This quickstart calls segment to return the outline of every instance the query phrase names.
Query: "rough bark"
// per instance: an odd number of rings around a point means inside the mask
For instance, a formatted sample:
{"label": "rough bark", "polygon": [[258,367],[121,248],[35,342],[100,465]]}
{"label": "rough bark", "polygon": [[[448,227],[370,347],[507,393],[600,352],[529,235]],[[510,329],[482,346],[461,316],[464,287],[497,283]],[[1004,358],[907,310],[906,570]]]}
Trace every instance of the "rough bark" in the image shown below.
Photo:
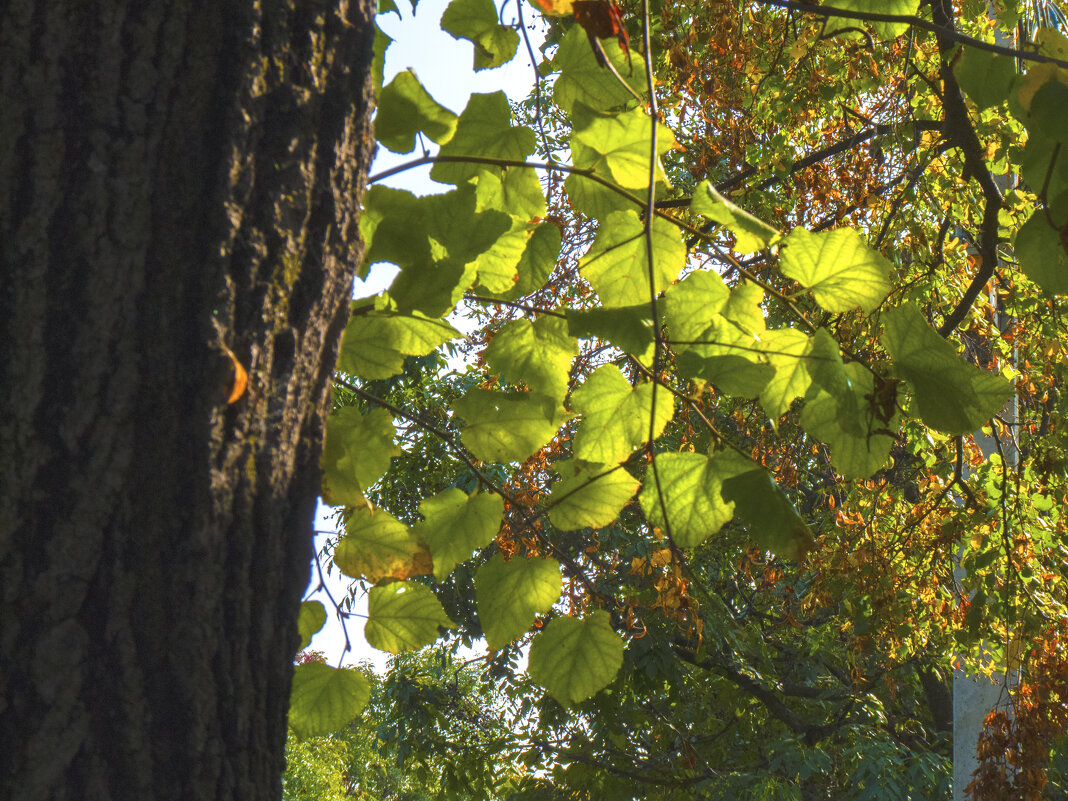
{"label": "rough bark", "polygon": [[[0,518],[0,796],[6,799],[266,799],[279,796],[298,599],[306,585],[328,384],[359,258],[358,203],[372,148],[369,127],[373,3],[362,0],[96,0],[26,0],[0,4]],[[229,352],[249,371],[248,390],[228,405],[235,370]]]}

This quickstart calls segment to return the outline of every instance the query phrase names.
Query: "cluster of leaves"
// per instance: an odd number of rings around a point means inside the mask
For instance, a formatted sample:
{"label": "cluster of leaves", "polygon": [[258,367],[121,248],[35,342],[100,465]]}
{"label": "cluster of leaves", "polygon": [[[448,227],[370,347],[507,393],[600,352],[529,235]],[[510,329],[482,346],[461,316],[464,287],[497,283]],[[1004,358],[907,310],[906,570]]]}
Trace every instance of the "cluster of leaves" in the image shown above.
{"label": "cluster of leaves", "polygon": [[[511,732],[498,721],[490,721],[483,711],[493,702],[489,687],[477,669],[451,659],[444,650],[426,651],[393,658],[386,678],[376,677],[367,666],[345,670],[362,676],[371,688],[365,713],[327,735],[288,738],[286,751],[287,767],[283,779],[283,801],[332,801],[349,798],[371,801],[415,801],[435,797],[474,801],[508,797],[532,781],[523,777],[519,750],[512,746]],[[321,653],[304,651],[298,660],[299,664],[324,663]]]}
{"label": "cluster of leaves", "polygon": [[1036,637],[1027,656],[1028,676],[1015,695],[1010,709],[995,709],[989,715],[979,745],[980,766],[970,789],[974,801],[993,801],[1004,798],[1017,798],[1023,801],[1041,801],[1048,782],[1048,767],[1053,745],[1068,729],[1068,709],[1062,697],[1068,684],[1068,660],[1065,649],[1068,624],[1062,619],[1040,637]]}
{"label": "cluster of leaves", "polygon": [[[1065,338],[1056,296],[1068,289],[1068,167],[1059,152],[1068,128],[1068,40],[1045,28],[1026,52],[991,44],[995,29],[939,0],[898,0],[889,19],[882,4],[842,0],[831,9],[771,0],[743,7],[726,2],[622,7],[621,30],[603,43],[566,15],[588,20],[590,9],[553,2],[536,94],[515,111],[502,93],[473,96],[459,117],[433,100],[410,71],[379,87],[378,138],[397,153],[433,140],[438,154],[412,160],[450,190],[424,197],[374,184],[360,224],[367,246],[365,269],[384,261],[401,268],[388,292],[355,304],[340,355],[337,400],[324,451],[324,500],[345,509],[332,563],[368,590],[367,641],[393,654],[417,650],[443,637],[469,646],[483,637],[505,681],[539,727],[528,768],[554,767],[555,784],[580,793],[633,792],[634,772],[666,794],[831,792],[860,799],[896,786],[901,797],[935,794],[946,770],[945,670],[958,656],[975,669],[1015,663],[1005,644],[1035,635],[1064,614],[1065,474],[1058,388]],[[326,734],[353,718],[372,693],[366,676],[317,663],[298,666],[290,719],[297,735]],[[520,40],[488,0],[452,0],[441,26],[474,44],[475,69],[494,68],[512,58]],[[441,351],[462,337],[450,316],[459,307],[485,324],[473,336],[478,362],[445,376]],[[301,632],[308,638],[326,619],[321,604],[302,609]],[[992,443],[985,458],[972,433],[982,430]]]}

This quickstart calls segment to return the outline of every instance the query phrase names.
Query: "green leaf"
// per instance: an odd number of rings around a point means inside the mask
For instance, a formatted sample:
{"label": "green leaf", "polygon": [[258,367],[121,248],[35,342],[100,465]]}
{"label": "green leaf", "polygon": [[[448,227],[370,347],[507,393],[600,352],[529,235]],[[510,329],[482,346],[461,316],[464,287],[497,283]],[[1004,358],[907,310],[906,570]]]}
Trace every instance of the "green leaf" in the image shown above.
{"label": "green leaf", "polygon": [[476,389],[469,391],[454,403],[453,410],[468,423],[461,434],[462,443],[479,459],[488,462],[521,462],[549,442],[566,417],[557,399],[534,393],[513,392],[507,393]]}
{"label": "green leaf", "polygon": [[[833,7],[847,11],[908,16],[915,16],[918,12],[920,0],[834,0]],[[825,35],[862,25],[869,25],[880,39],[888,40],[893,39],[907,32],[909,26],[907,22],[875,22],[867,23],[844,17],[828,17]],[[859,33],[853,35],[859,37]]]}
{"label": "green leaf", "polygon": [[702,357],[691,350],[680,355],[678,359],[679,372],[681,376],[700,378],[713,384],[723,393],[737,397],[753,398],[759,395],[775,374],[775,367],[758,359],[764,358],[758,353],[742,350],[732,353]]}
{"label": "green leaf", "polygon": [[494,210],[504,212],[525,223],[535,218],[544,216],[546,212],[546,203],[543,189],[536,171],[531,168],[508,167],[497,170],[491,169],[484,169],[479,173],[476,185],[477,201],[477,211]]}
{"label": "green leaf", "polygon": [[306,601],[301,603],[298,615],[298,632],[301,639],[299,650],[305,649],[310,643],[313,636],[322,629],[325,624],[327,616],[325,608],[320,601]]}
{"label": "green leaf", "polygon": [[727,394],[748,397],[756,396],[774,375],[774,368],[766,362],[761,338],[764,327],[764,317],[760,304],[763,298],[762,290],[750,284],[742,284],[729,294],[720,277],[712,272],[701,271],[692,274],[665,293],[667,321],[672,334],[672,343],[677,352],[677,363],[680,375],[687,377],[698,377],[712,382]]}
{"label": "green leaf", "polygon": [[801,417],[802,426],[811,434],[827,443],[831,450],[831,462],[845,478],[856,479],[869,477],[886,463],[898,425],[896,416],[889,421],[878,420],[874,400],[874,381],[871,373],[857,362],[844,365],[842,374],[848,388],[845,395],[831,393],[817,384],[811,385]]}
{"label": "green leaf", "polygon": [[[430,195],[419,198],[420,211],[424,220],[434,258],[440,258],[445,255],[466,263],[488,250],[500,236],[512,228],[513,222],[511,216],[495,209],[477,210],[478,196],[477,188],[472,184],[467,184],[457,189],[443,194]],[[410,228],[407,235],[412,236]]]}
{"label": "green leaf", "polygon": [[420,549],[419,543],[404,524],[382,509],[371,509],[367,507],[357,507],[344,520],[345,535],[339,540],[334,553],[334,562],[341,572],[353,578],[365,578],[372,583],[388,577],[404,578],[409,575],[415,555]]}
{"label": "green leaf", "polygon": [[869,313],[879,306],[889,292],[890,264],[884,257],[868,245],[855,230],[846,228],[816,233],[812,233],[802,228],[795,228],[787,237],[781,261],[782,272],[811,290],[817,302],[826,310],[832,312],[845,312],[857,306]]}
{"label": "green leaf", "polygon": [[522,224],[517,219],[511,230],[502,235],[492,247],[478,257],[475,264],[479,283],[489,295],[498,295],[509,292],[519,281],[518,267],[536,230],[535,226]]}
{"label": "green leaf", "polygon": [[493,0],[452,0],[441,19],[441,28],[457,39],[463,38],[473,42],[475,49],[473,66],[476,71],[498,67],[513,59],[520,39],[518,33],[511,28],[499,25],[497,10]]}
{"label": "green leaf", "polygon": [[469,287],[475,282],[477,267],[476,262],[466,263],[457,259],[447,258],[436,262],[420,265],[416,267],[408,266],[395,277],[386,296],[397,311],[405,314],[418,313],[433,319],[448,313],[454,308]]}
{"label": "green leaf", "polygon": [[415,135],[421,131],[436,143],[442,144],[450,139],[455,131],[457,118],[455,114],[435,101],[428,93],[411,70],[399,73],[390,84],[381,91],[378,97],[375,121],[375,133],[379,142],[392,151],[398,153],[410,153],[415,147]]}
{"label": "green leaf", "polygon": [[413,534],[428,546],[433,559],[434,575],[439,582],[444,580],[452,571],[455,566],[471,558],[473,552],[487,546],[496,537],[503,515],[503,500],[495,494],[482,493],[469,496],[459,489],[451,488],[421,502],[419,509],[425,520],[413,527]]}
{"label": "green leaf", "polygon": [[323,473],[322,495],[324,503],[332,506],[362,504],[366,489],[386,472],[393,458],[402,453],[395,441],[396,430],[389,413],[382,409],[375,409],[365,414],[357,407],[343,407],[333,412],[327,421],[326,437],[321,462]]}
{"label": "green leaf", "polygon": [[493,209],[476,210],[477,192],[473,185],[466,185],[445,194],[417,197],[406,191],[377,186],[369,191],[364,212],[361,218],[361,231],[367,243],[365,266],[378,262],[390,262],[402,268],[389,290],[397,311],[406,312],[416,311],[431,317],[437,317],[451,310],[475,280],[476,265],[470,263],[496,247],[513,225],[513,217]]}
{"label": "green leaf", "polygon": [[309,662],[295,667],[291,691],[288,718],[288,726],[299,739],[323,736],[337,732],[358,716],[369,700],[371,688],[369,679],[357,670],[345,668],[337,669],[320,662]]}
{"label": "green leaf", "polygon": [[948,434],[962,435],[970,433],[981,427],[1012,397],[1014,391],[1010,381],[965,362],[943,338],[927,324],[919,310],[909,305],[883,314],[885,330],[882,342],[894,361],[895,371],[911,385],[917,410],[923,422],[932,428]]}
{"label": "green leaf", "polygon": [[[601,221],[593,244],[588,254],[580,260],[580,272],[592,284],[605,306],[627,306],[650,301],[650,273],[643,224],[634,211],[614,212]],[[685,264],[686,248],[676,227],[657,217],[652,226],[653,274],[656,295],[675,281]]]}
{"label": "green leaf", "polygon": [[[507,98],[503,92],[488,94],[472,94],[467,106],[460,117],[453,138],[440,148],[439,157],[464,156],[523,161],[535,149],[535,134],[529,127],[511,127],[511,113]],[[488,165],[437,162],[429,173],[432,180],[450,184],[460,184],[486,170]]]}
{"label": "green leaf", "polygon": [[345,373],[368,379],[381,379],[388,378],[402,371],[404,359],[408,356],[424,356],[449,339],[463,336],[457,330],[443,320],[429,318],[417,312],[406,315],[383,310],[360,313],[362,307],[352,318],[345,330],[338,362],[338,369]]}
{"label": "green leaf", "polygon": [[764,387],[760,394],[760,402],[774,425],[777,420],[787,412],[793,400],[805,396],[812,381],[806,359],[812,340],[802,332],[795,329],[785,328],[767,332],[762,338],[769,362],[775,369],[775,374]]}
{"label": "green leaf", "polygon": [[384,77],[384,66],[385,54],[389,45],[392,43],[393,39],[383,32],[376,23],[373,46],[372,71],[373,82],[375,93],[378,94],[382,89]]}
{"label": "green leaf", "polygon": [[528,630],[536,616],[547,613],[559,598],[562,586],[559,564],[553,560],[541,558],[515,558],[507,561],[498,553],[477,570],[474,578],[478,616],[490,650],[496,651],[506,646]]}
{"label": "green leaf", "polygon": [[366,247],[361,275],[366,278],[366,268],[375,263],[386,262],[401,266],[423,264],[432,261],[430,238],[426,228],[425,207],[413,193],[380,185],[374,185],[364,195],[364,206],[360,219],[360,231]]}
{"label": "green leaf", "polygon": [[668,288],[665,293],[665,311],[667,324],[673,340],[682,342],[698,340],[725,311],[731,294],[719,274],[709,270],[693,271],[677,284]]}
{"label": "green leaf", "polygon": [[567,392],[571,362],[578,354],[577,341],[567,333],[567,320],[545,314],[532,323],[524,318],[507,322],[486,348],[484,356],[487,365],[509,383],[522,383],[535,392],[562,401]]}
{"label": "green leaf", "polygon": [[516,268],[518,279],[510,291],[499,295],[507,300],[526,296],[543,288],[556,265],[560,250],[562,239],[560,229],[552,223],[544,222],[535,227],[524,252]]}
{"label": "green leaf", "polygon": [[[859,408],[853,386],[844,365],[838,345],[825,328],[819,328],[810,340],[807,366],[812,379],[818,387],[830,394],[840,408],[847,408],[847,420],[855,417]],[[858,425],[853,433],[860,433],[863,429]]]}
{"label": "green leaf", "polygon": [[[577,102],[572,112],[571,150],[574,167],[588,169],[622,187],[630,189],[643,189],[648,186],[650,177],[651,119],[641,107],[618,113],[599,112]],[[675,140],[670,130],[658,123],[657,146],[658,157],[670,150]],[[665,180],[662,168],[658,162],[656,169],[656,181]]]}
{"label": "green leaf", "polygon": [[365,636],[369,644],[378,649],[396,654],[405,651],[416,650],[437,640],[439,636],[439,628],[456,628],[455,624],[447,617],[438,599],[428,587],[415,582],[405,581],[372,588],[369,592],[368,603],[368,618],[365,629]]}
{"label": "green leaf", "polygon": [[606,308],[600,307],[586,310],[566,309],[567,321],[570,333],[574,336],[585,339],[596,338],[609,342],[624,351],[641,360],[645,358],[654,342],[649,303],[616,308]]}
{"label": "green leaf", "polygon": [[754,283],[743,281],[734,287],[731,291],[723,311],[723,316],[748,334],[762,335],[766,328],[765,314],[762,308],[764,297],[763,289]]}
{"label": "green leaf", "polygon": [[758,464],[735,453],[724,452],[713,457],[717,462],[726,463],[724,473],[734,474],[723,479],[721,495],[725,502],[734,505],[734,517],[744,523],[754,543],[763,550],[770,551],[786,559],[798,560],[814,546],[814,540],[811,531],[768,472]]}
{"label": "green leaf", "polygon": [[591,179],[578,174],[571,174],[565,179],[564,186],[569,200],[573,208],[590,219],[603,220],[613,213],[631,211],[636,208],[636,204],[626,197]]}
{"label": "green leaf", "polygon": [[[569,113],[579,101],[593,109],[609,110],[635,102],[634,97],[620,84],[611,71],[599,65],[585,33],[579,25],[570,28],[564,36],[554,57],[553,65],[561,71],[553,86],[553,101]],[[644,96],[646,86],[642,56],[632,51],[629,65],[625,54],[617,46],[605,46],[604,52],[617,71],[639,95]]]}
{"label": "green leaf", "polygon": [[716,532],[734,516],[734,504],[725,500],[722,495],[723,480],[731,475],[728,462],[696,453],[669,453],[656,455],[655,474],[652,467],[647,472],[640,498],[641,505],[650,523],[670,533],[675,544],[684,548],[695,547]]}
{"label": "green leaf", "polygon": [[1041,86],[1033,97],[1030,108],[1029,130],[1036,130],[1053,140],[1063,142],[1068,139],[1068,86],[1060,80],[1051,80]]}
{"label": "green leaf", "polygon": [[1059,232],[1049,224],[1044,209],[1038,208],[1021,228],[1016,236],[1015,253],[1020,269],[1046,292],[1056,295],[1068,293],[1068,257]]}
{"label": "green leaf", "polygon": [[574,473],[554,486],[549,501],[550,505],[549,518],[553,525],[562,532],[586,528],[600,528],[609,525],[617,518],[622,507],[634,496],[640,483],[625,470],[618,466],[594,464],[585,464],[579,469],[572,466],[560,467],[560,471]]}
{"label": "green leaf", "polygon": [[991,53],[972,47],[966,47],[952,69],[961,88],[967,93],[980,109],[984,109],[999,105],[1007,100],[1017,76],[1015,60],[1010,57]]}
{"label": "green leaf", "polygon": [[612,682],[622,665],[624,648],[624,642],[612,628],[608,612],[596,610],[582,619],[571,617],[560,617],[552,621],[533,639],[529,656],[529,671],[531,678],[564,706],[569,706],[591,697]]}
{"label": "green leaf", "polygon": [[1043,196],[1047,199],[1052,199],[1068,190],[1068,153],[1062,153],[1064,146],[1059,140],[1047,136],[1037,129],[1029,132],[1027,143],[1020,159],[1020,172],[1024,182],[1034,188],[1045,191]]}
{"label": "green leaf", "polygon": [[727,227],[736,237],[735,251],[745,254],[769,247],[780,239],[782,235],[779,231],[750,214],[722,196],[708,181],[702,181],[694,192],[691,202],[691,210]]}
{"label": "green leaf", "polygon": [[[574,456],[584,461],[602,464],[617,464],[648,440],[650,432],[650,419],[653,414],[653,383],[645,383],[633,388],[616,365],[603,365],[595,370],[572,395],[572,407],[584,417],[574,440]],[[654,437],[659,436],[672,415],[674,406],[672,397],[666,388],[660,387],[657,392],[656,409],[652,431]]]}

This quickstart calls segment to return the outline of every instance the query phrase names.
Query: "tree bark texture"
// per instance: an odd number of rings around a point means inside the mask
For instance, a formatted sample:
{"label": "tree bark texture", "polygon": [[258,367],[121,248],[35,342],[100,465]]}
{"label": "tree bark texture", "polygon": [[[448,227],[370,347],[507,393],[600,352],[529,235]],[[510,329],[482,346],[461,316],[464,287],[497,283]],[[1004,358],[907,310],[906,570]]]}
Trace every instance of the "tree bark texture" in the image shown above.
{"label": "tree bark texture", "polygon": [[[299,599],[307,583],[323,424],[329,409],[329,382],[360,256],[358,205],[374,143],[369,128],[374,4],[364,0],[20,0],[0,4],[0,798],[140,801],[278,798]],[[232,404],[236,359],[248,373],[248,387]]]}

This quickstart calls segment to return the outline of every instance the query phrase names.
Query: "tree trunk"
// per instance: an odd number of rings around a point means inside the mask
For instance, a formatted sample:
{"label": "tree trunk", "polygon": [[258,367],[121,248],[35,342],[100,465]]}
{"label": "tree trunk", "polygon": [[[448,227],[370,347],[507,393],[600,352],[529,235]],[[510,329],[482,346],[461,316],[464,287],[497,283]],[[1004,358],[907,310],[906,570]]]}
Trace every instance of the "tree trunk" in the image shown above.
{"label": "tree trunk", "polygon": [[[373,4],[365,0],[96,0],[24,0],[0,4],[0,552],[0,797],[7,799],[228,799],[278,798],[298,604],[307,579],[328,385],[359,259],[358,204],[373,146],[369,128]],[[229,405],[236,372],[230,352],[248,372],[248,388]]]}

